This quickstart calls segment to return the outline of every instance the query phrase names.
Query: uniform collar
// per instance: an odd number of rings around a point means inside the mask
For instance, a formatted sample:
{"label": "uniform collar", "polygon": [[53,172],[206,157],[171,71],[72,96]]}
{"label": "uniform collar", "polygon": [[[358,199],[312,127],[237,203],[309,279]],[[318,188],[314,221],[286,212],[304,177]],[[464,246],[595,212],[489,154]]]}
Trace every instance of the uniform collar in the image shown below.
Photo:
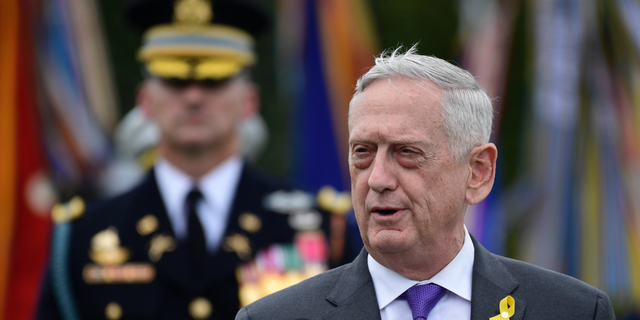
{"label": "uniform collar", "polygon": [[431,279],[420,281],[410,280],[377,262],[371,255],[368,255],[367,261],[368,265],[374,285],[379,308],[383,309],[408,289],[417,284],[422,284],[435,283],[453,293],[468,301],[471,301],[472,277],[474,258],[474,246],[465,225],[465,234],[464,243],[462,248],[453,260]]}

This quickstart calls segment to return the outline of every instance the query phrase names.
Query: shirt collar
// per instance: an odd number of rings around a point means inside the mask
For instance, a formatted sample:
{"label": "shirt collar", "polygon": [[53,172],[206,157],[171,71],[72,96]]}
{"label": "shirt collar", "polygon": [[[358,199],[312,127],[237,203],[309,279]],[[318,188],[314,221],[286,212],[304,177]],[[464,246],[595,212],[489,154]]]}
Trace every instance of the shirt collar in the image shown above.
{"label": "shirt collar", "polygon": [[411,287],[417,284],[422,284],[435,283],[466,300],[471,301],[472,274],[473,270],[474,256],[475,249],[465,225],[465,238],[463,246],[454,259],[438,273],[430,279],[422,281],[416,281],[408,279],[401,275],[385,267],[368,255],[368,267],[373,280],[376,295],[380,309],[384,308]]}
{"label": "shirt collar", "polygon": [[217,208],[226,210],[231,206],[240,178],[243,165],[242,158],[235,156],[228,159],[213,170],[208,173],[199,180],[198,186],[202,193],[205,200],[211,205]]}
{"label": "shirt collar", "polygon": [[[155,163],[155,173],[158,186],[170,219],[174,228],[174,231],[180,239],[186,231],[184,221],[184,206],[187,193],[193,189],[196,185],[192,178],[165,159],[161,158]],[[219,209],[223,212],[228,212],[233,200],[237,186],[239,182],[244,162],[240,156],[233,156],[222,163],[202,177],[197,183],[197,186],[203,194],[203,198],[209,206]]]}
{"label": "shirt collar", "polygon": [[193,188],[192,178],[165,159],[160,158],[155,165],[155,174],[159,190],[170,218],[180,219],[184,204],[186,194]]}

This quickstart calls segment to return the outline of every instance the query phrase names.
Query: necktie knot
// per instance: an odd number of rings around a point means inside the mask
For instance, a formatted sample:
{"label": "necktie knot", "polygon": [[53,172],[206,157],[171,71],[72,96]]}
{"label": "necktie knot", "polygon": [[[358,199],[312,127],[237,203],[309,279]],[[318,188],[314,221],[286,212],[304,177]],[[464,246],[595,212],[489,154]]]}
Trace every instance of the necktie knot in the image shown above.
{"label": "necktie knot", "polygon": [[431,284],[413,286],[407,290],[404,294],[410,307],[412,314],[414,320],[422,319],[426,320],[429,314],[433,308],[446,292],[446,289],[443,288],[436,284],[431,283]]}
{"label": "necktie knot", "polygon": [[186,202],[188,207],[190,208],[194,207],[197,203],[203,196],[200,190],[196,188],[193,188],[187,195]]}

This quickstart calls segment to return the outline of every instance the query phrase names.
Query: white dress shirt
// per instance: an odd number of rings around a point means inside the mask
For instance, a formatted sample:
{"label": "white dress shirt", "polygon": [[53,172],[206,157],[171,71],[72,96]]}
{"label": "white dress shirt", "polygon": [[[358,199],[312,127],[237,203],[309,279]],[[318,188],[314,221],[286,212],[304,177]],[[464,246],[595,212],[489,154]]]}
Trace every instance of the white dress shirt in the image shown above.
{"label": "white dress shirt", "polygon": [[442,297],[429,314],[428,320],[461,319],[470,319],[471,303],[472,275],[475,249],[465,226],[465,235],[463,247],[452,261],[431,279],[422,281],[416,281],[408,279],[385,267],[368,255],[368,265],[374,286],[382,320],[412,320],[411,310],[406,299],[396,299],[413,285],[434,283],[446,289],[446,294]]}
{"label": "white dress shirt", "polygon": [[219,248],[226,229],[228,219],[242,171],[243,161],[240,157],[234,156],[222,163],[196,182],[189,176],[164,159],[158,160],[155,165],[155,172],[157,183],[176,237],[181,241],[186,240],[187,236],[187,217],[186,198],[188,193],[194,188],[198,188],[204,197],[197,203],[196,210],[204,231],[207,249],[211,253],[216,252]]}

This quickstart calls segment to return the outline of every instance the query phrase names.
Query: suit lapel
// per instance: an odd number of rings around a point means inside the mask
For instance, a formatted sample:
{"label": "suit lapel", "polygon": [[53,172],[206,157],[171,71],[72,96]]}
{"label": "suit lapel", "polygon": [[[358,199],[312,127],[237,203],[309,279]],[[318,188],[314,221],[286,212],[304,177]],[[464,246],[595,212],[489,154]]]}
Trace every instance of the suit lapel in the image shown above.
{"label": "suit lapel", "polygon": [[505,268],[495,255],[486,250],[473,236],[471,236],[475,249],[472,283],[471,314],[471,320],[487,320],[501,313],[499,307],[501,300],[511,294],[515,301],[515,314],[509,320],[518,320],[522,319],[526,306],[526,302],[521,298],[513,295],[514,290],[518,287],[519,283]]}
{"label": "suit lapel", "polygon": [[380,319],[380,312],[372,280],[367,263],[367,252],[362,248],[361,252],[353,262],[345,267],[331,292],[326,297],[327,301],[338,307],[335,310],[323,316],[323,319]]}
{"label": "suit lapel", "polygon": [[152,170],[147,176],[134,197],[135,200],[132,206],[132,217],[136,217],[133,223],[134,228],[139,219],[148,214],[155,216],[158,220],[158,227],[156,231],[144,237],[144,252],[148,253],[151,241],[155,236],[162,235],[172,237],[176,242],[176,248],[171,251],[165,251],[160,258],[155,264],[158,278],[167,279],[180,287],[192,292],[196,286],[196,281],[194,281],[191,270],[189,266],[187,256],[182,245],[177,242],[174,232],[156,182],[154,170]]}

